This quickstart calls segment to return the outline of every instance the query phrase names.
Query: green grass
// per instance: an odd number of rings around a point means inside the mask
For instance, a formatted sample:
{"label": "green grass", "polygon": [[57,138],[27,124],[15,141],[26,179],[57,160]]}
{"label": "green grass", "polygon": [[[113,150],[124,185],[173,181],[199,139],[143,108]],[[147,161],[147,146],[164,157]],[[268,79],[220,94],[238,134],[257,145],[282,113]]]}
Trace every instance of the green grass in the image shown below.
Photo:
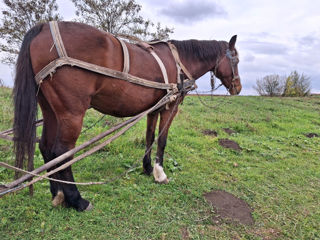
{"label": "green grass", "polygon": [[[304,134],[312,132],[320,135],[320,97],[300,98],[239,97],[201,97],[206,103],[216,107],[212,109],[203,106],[197,97],[186,98],[170,129],[165,156],[165,170],[171,182],[167,185],[155,184],[153,178],[143,175],[141,167],[115,182],[107,185],[83,186],[78,187],[83,196],[94,204],[94,211],[79,213],[72,209],[56,208],[51,207],[51,197],[47,180],[36,184],[34,197],[29,197],[27,189],[15,194],[8,195],[0,199],[0,239],[183,239],[182,231],[188,232],[190,239],[320,239],[320,138],[307,138]],[[107,180],[122,173],[143,156],[144,151],[145,119],[122,137],[95,154],[74,165],[73,169],[76,180],[81,182]],[[204,199],[203,194],[216,189],[225,190],[248,202],[253,209],[254,225],[246,226],[225,221],[217,225],[211,218],[217,215]],[[0,93],[0,131],[9,128],[12,122],[13,112],[10,97],[10,90],[1,88]],[[0,160],[13,164],[12,143],[0,140]],[[223,148],[217,143],[220,138],[229,138],[239,143],[243,150],[239,152]],[[96,135],[105,129],[103,120],[79,138],[78,144]],[[85,119],[85,126],[90,126],[103,115],[89,109]],[[0,183],[11,182],[14,173],[0,167]],[[201,133],[206,129],[217,130],[218,137],[205,136]],[[35,156],[35,165],[39,166],[44,162],[37,148]],[[224,133],[223,128],[230,128],[238,132],[230,136]],[[105,120],[111,125],[119,120],[107,116]]]}

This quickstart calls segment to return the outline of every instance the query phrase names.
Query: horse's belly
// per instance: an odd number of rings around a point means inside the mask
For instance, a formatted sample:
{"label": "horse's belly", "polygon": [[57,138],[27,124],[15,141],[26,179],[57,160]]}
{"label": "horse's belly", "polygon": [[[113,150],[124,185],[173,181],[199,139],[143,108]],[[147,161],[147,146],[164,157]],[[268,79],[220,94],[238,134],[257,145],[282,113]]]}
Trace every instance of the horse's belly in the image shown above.
{"label": "horse's belly", "polygon": [[92,98],[91,103],[91,107],[92,107],[102,113],[118,117],[127,117],[136,115],[146,110],[156,104],[161,98],[161,94],[157,94],[151,97],[144,94],[138,93],[133,96],[118,95],[116,93],[108,95],[97,95]]}

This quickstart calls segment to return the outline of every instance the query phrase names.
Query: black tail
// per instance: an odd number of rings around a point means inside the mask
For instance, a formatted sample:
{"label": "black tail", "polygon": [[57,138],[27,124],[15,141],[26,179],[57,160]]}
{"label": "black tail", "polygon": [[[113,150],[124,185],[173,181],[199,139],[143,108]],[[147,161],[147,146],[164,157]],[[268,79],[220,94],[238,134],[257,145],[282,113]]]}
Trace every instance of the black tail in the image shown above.
{"label": "black tail", "polygon": [[[28,157],[28,169],[33,168],[33,160],[36,138],[36,127],[35,123],[37,116],[37,101],[36,96],[37,86],[34,78],[35,76],[32,67],[30,52],[30,44],[33,38],[41,32],[43,24],[39,24],[28,31],[23,40],[16,64],[16,73],[13,91],[14,105],[15,110],[14,113],[14,149],[16,156],[16,161],[15,163],[16,167],[23,168],[24,159]],[[18,175],[16,172],[16,178]]]}

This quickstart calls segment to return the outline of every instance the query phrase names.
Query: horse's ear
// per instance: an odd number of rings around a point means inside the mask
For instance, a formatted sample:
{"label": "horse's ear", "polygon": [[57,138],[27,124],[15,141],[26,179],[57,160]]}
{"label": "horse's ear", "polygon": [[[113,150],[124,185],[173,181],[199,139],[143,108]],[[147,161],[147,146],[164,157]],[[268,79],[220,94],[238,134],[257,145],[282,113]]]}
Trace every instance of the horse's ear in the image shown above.
{"label": "horse's ear", "polygon": [[235,45],[237,37],[237,35],[235,35],[230,39],[229,44],[229,48],[230,50],[234,50],[235,49]]}

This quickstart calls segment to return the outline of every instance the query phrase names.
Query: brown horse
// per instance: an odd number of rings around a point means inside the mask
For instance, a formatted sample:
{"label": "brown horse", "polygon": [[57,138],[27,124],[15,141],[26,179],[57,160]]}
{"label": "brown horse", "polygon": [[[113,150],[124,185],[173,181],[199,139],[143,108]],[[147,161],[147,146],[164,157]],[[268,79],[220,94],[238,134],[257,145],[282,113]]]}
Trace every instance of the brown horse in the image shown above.
{"label": "brown horse", "polygon": [[[41,24],[34,27],[25,35],[16,65],[16,74],[14,88],[15,115],[14,119],[15,139],[16,165],[21,167],[25,157],[33,158],[35,143],[35,122],[38,102],[42,111],[44,123],[39,147],[45,162],[49,161],[69,150],[74,148],[82,127],[83,119],[87,109],[91,107],[103,113],[118,117],[126,117],[135,115],[151,107],[166,94],[166,90],[156,89],[109,77],[76,67],[62,66],[53,74],[45,79],[40,86],[35,83],[35,74],[41,70],[50,62],[58,58],[57,50],[53,46],[53,41],[48,24]],[[224,41],[199,41],[195,40],[179,41],[169,41],[177,47],[181,61],[195,80],[209,71],[213,71],[232,95],[240,93],[241,85],[237,67],[238,61],[238,54],[235,48],[236,36],[233,36],[229,43]],[[90,63],[116,70],[122,71],[124,62],[123,51],[117,38],[111,35],[84,24],[68,22],[60,22],[59,27],[62,39],[68,56]],[[146,146],[147,150],[154,140],[154,135],[158,117],[160,115],[159,132],[162,133],[158,141],[158,149],[154,169],[151,164],[150,152],[146,151],[143,163],[144,172],[149,175],[153,173],[156,182],[167,183],[167,177],[163,170],[163,156],[170,125],[177,111],[176,105],[181,102],[183,98],[179,98],[168,106],[147,116]],[[130,56],[130,74],[145,79],[155,82],[164,82],[161,70],[155,59],[149,52],[135,44],[126,43]],[[91,208],[91,204],[81,197],[76,185],[59,183],[50,181],[50,188],[55,204],[62,202],[56,198],[63,196],[65,205],[81,211]],[[169,83],[177,83],[177,71],[176,62],[166,42],[160,42],[153,45],[154,50],[162,61],[168,74]],[[69,181],[75,181],[70,167],[53,175],[54,178]]]}

